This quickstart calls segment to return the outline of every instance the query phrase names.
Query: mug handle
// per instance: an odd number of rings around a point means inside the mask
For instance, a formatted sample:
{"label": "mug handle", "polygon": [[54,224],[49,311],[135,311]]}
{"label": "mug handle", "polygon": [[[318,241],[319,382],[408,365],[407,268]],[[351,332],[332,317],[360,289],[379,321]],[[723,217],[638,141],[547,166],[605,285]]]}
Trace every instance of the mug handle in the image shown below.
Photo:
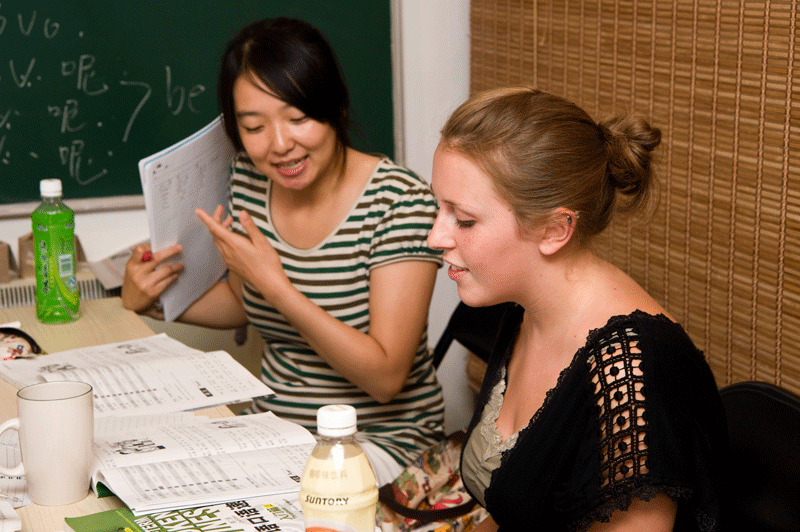
{"label": "mug handle", "polygon": [[[21,461],[15,468],[9,469],[0,465],[0,473],[1,473],[7,476],[24,476],[24,469],[23,464]],[[19,418],[13,418],[6,421],[0,425],[0,435],[7,430],[15,430],[19,431],[20,424],[19,422]]]}

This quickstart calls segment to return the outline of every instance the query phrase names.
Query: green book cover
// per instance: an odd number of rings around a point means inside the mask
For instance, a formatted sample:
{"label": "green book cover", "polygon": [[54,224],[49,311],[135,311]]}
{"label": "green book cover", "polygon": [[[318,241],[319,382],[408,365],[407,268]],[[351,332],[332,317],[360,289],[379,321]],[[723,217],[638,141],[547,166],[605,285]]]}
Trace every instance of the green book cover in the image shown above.
{"label": "green book cover", "polygon": [[65,531],[70,532],[144,532],[136,523],[133,515],[128,508],[123,507],[79,517],[65,518]]}
{"label": "green book cover", "polygon": [[194,531],[207,532],[304,532],[304,524],[297,493],[280,496],[261,497],[202,507],[152,513],[136,516],[126,507],[119,508],[79,517],[65,518],[65,532],[190,532]]}

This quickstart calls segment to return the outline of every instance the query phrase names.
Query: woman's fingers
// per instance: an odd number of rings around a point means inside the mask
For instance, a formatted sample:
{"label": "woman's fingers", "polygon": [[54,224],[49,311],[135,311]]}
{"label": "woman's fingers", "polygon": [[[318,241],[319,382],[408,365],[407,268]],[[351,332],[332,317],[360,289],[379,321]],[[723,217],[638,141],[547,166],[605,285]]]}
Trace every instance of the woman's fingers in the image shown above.
{"label": "woman's fingers", "polygon": [[150,244],[143,244],[135,247],[126,265],[126,274],[124,290],[130,302],[136,302],[135,306],[139,307],[151,300],[156,300],[169,284],[173,282],[184,268],[184,264],[179,261],[165,261],[178,255],[182,250],[181,245],[174,245],[157,252],[152,252]]}
{"label": "woman's fingers", "polygon": [[129,258],[129,262],[135,263],[139,262],[143,262],[143,258],[147,253],[151,253],[151,245],[148,243],[144,243],[136,246],[133,249],[131,257]]}
{"label": "woman's fingers", "polygon": [[152,252],[150,244],[143,244],[135,247],[130,258],[126,266],[128,270],[141,271],[146,272],[156,270],[163,261],[179,254],[182,250],[182,246],[179,243],[157,252]]}
{"label": "woman's fingers", "polygon": [[194,211],[199,218],[206,226],[213,237],[216,238],[222,234],[222,230],[223,228],[219,218],[222,215],[217,213],[221,208],[218,206],[213,216],[208,214],[204,210],[199,208]]}
{"label": "woman's fingers", "polygon": [[179,244],[175,244],[157,252],[152,253],[152,262],[154,266],[160,265],[163,261],[177,255],[182,252],[182,246]]}
{"label": "woman's fingers", "polygon": [[243,210],[239,216],[240,223],[248,235],[251,241],[255,244],[266,238],[255,223],[252,217],[248,212]]}
{"label": "woman's fingers", "polygon": [[153,292],[158,296],[173,282],[178,278],[180,273],[183,269],[183,263],[173,263],[175,264],[170,264],[158,269],[153,274],[158,276],[153,278]]}

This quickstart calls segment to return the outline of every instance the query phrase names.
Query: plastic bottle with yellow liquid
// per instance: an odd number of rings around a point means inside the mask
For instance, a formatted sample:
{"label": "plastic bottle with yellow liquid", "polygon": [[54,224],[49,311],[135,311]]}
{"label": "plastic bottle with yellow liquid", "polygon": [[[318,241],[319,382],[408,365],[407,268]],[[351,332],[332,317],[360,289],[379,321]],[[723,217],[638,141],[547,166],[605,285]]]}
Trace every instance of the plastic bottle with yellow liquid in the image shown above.
{"label": "plastic bottle with yellow liquid", "polygon": [[355,439],[357,417],[355,409],[349,405],[329,405],[317,409],[317,429],[319,440],[306,464],[301,481],[300,500],[307,532],[375,532],[375,519],[378,494],[374,472],[365,454]]}

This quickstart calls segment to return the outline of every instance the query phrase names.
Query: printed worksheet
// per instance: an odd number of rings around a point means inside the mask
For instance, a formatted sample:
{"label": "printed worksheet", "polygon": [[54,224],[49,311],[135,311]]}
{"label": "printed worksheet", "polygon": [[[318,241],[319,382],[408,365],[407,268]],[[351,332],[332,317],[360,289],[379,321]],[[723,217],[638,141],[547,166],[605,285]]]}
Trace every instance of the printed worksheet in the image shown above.
{"label": "printed worksheet", "polygon": [[121,433],[139,430],[144,430],[163,425],[185,425],[197,423],[202,423],[208,420],[208,416],[204,416],[189,412],[178,412],[156,415],[130,415],[103,417],[95,420],[95,438],[101,438]]}
{"label": "printed worksheet", "polygon": [[270,412],[249,415],[210,419],[191,420],[185,423],[162,424],[114,432],[96,436],[94,446],[93,476],[102,470],[154,462],[216,455],[304,444],[313,444],[317,441],[310,432],[299,424],[279,418]]}
{"label": "printed worksheet", "polygon": [[[13,477],[0,474],[0,501],[4,501],[13,508],[18,508],[31,503],[30,499],[27,492],[27,485],[24,477]],[[7,430],[0,437],[0,463],[7,468],[14,468],[20,463],[21,459],[18,432],[14,430]]]}
{"label": "printed worksheet", "polygon": [[[95,419],[95,438],[109,438],[117,434],[139,430],[148,430],[161,425],[186,425],[203,423],[208,421],[208,417],[185,412],[148,416],[118,416]],[[12,477],[0,474],[0,504],[4,501],[13,508],[17,508],[31,504],[27,489],[25,477]],[[10,430],[0,435],[0,464],[8,468],[14,468],[21,460],[21,455],[18,431]],[[9,520],[14,518],[9,513]],[[6,532],[1,528],[0,532]]]}
{"label": "printed worksheet", "polygon": [[18,388],[39,382],[52,381],[76,381],[87,382],[93,386],[95,416],[159,414],[200,409],[219,405],[245,402],[257,397],[273,395],[272,391],[229,354],[223,351],[203,352],[189,347],[163,333],[146,338],[58,352],[29,359],[18,359],[0,362],[0,373],[5,380]]}
{"label": "printed worksheet", "polygon": [[189,425],[166,425],[97,438],[94,445],[92,488],[99,494],[106,488],[115,494],[137,515],[154,512],[298,491],[302,472],[316,441],[313,435],[300,425],[279,418],[270,412],[216,419]]}
{"label": "printed worksheet", "polygon": [[212,214],[218,205],[227,206],[228,187],[230,167],[235,151],[225,133],[220,116],[193,135],[139,162],[139,170],[149,225],[152,250],[157,251],[178,243],[182,245],[182,253],[176,259],[185,263],[185,269],[160,297],[164,310],[164,321],[172,321],[222,277],[227,268],[206,227],[194,213],[198,207]]}

